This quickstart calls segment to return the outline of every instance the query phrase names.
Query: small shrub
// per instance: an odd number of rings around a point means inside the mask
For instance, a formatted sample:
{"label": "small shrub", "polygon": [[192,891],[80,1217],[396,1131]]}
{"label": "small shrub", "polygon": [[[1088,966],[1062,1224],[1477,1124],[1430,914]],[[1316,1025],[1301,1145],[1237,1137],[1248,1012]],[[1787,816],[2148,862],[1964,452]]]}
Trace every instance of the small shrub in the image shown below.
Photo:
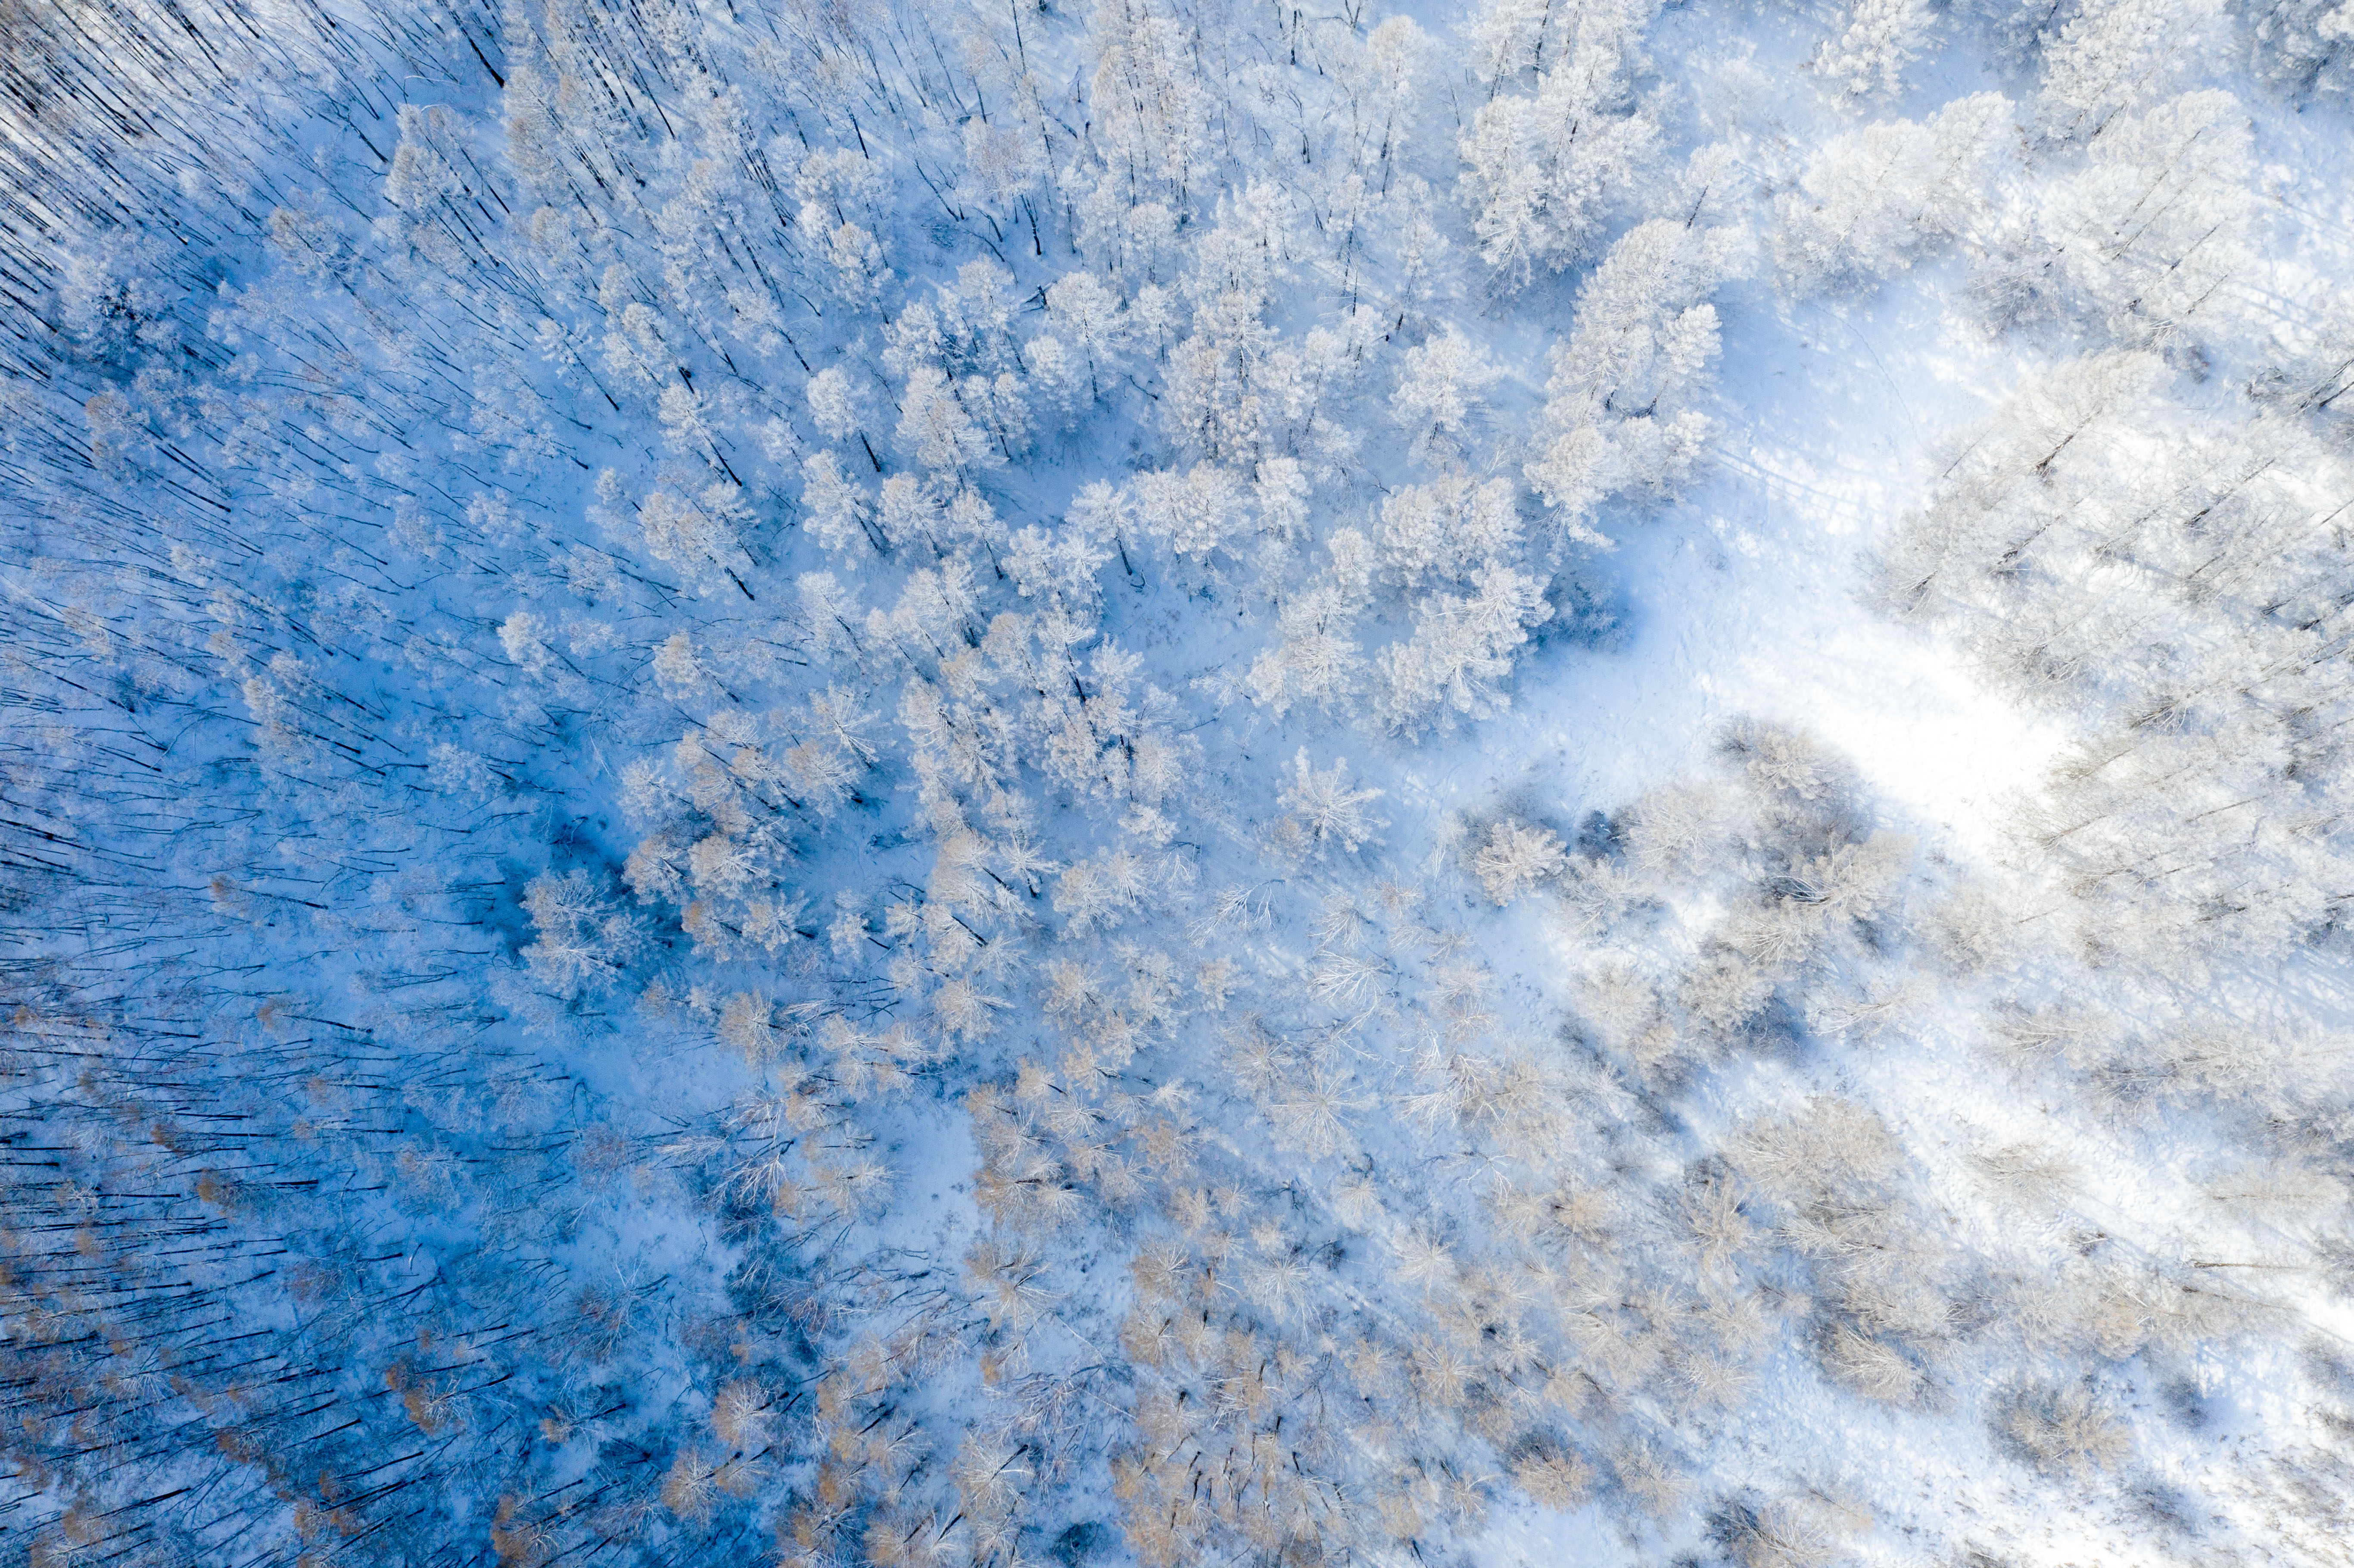
{"label": "small shrub", "polygon": [[2088,1389],[2074,1384],[2030,1387],[2014,1392],[1999,1404],[1994,1418],[1995,1431],[2026,1461],[2047,1474],[2074,1477],[2117,1467],[2130,1452],[2130,1435],[2124,1422],[2102,1406]]}

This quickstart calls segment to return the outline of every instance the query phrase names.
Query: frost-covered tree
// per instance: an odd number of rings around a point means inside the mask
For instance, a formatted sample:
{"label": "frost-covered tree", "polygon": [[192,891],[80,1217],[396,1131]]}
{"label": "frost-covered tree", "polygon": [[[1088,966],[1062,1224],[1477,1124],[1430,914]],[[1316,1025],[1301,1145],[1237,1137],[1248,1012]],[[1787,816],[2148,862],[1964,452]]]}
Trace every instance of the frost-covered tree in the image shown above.
{"label": "frost-covered tree", "polygon": [[1708,415],[1691,406],[1705,390],[1720,341],[1718,314],[1709,297],[1743,259],[1737,236],[1655,218],[1625,234],[1580,289],[1571,333],[1553,351],[1538,454],[1525,466],[1528,478],[1569,538],[1600,542],[1593,523],[1599,503],[1617,493],[1668,494],[1694,470],[1712,426]]}
{"label": "frost-covered tree", "polygon": [[2102,737],[2060,767],[2050,799],[2034,810],[2030,841],[2066,867],[2081,890],[2105,901],[2143,885],[2143,912],[2108,938],[2163,951],[2207,942],[2200,927],[2251,945],[2276,945],[2323,918],[2337,813],[2310,747],[2328,744],[2285,712],[2325,712],[2331,601],[2323,585],[2338,549],[2332,517],[2353,485],[2338,454],[2292,420],[2244,410],[2227,423],[2196,414],[2167,394],[2168,372],[2155,355],[2121,354],[2077,362],[2032,387],[1991,422],[1881,564],[1882,591],[1894,609],[1956,623],[1996,674],[2043,701],[2090,701],[2102,716]]}
{"label": "frost-covered tree", "polygon": [[2250,127],[2244,109],[2226,91],[2199,91],[2112,119],[2089,148],[2085,167],[2072,179],[2052,182],[2040,222],[2057,268],[2085,297],[2115,336],[2129,344],[2169,346],[2196,342],[2235,305],[2229,286],[2250,261],[2256,207],[2248,182],[2251,167]]}
{"label": "frost-covered tree", "polygon": [[1414,451],[1423,461],[1440,468],[1461,461],[1473,443],[1473,425],[1479,412],[1481,389],[1500,374],[1460,331],[1453,331],[1406,352],[1402,360],[1400,380],[1391,398],[1392,416],[1407,430]]}
{"label": "frost-covered tree", "polygon": [[1552,617],[1542,578],[1500,564],[1472,571],[1470,595],[1434,592],[1418,601],[1412,637],[1382,652],[1377,661],[1384,683],[1380,708],[1391,727],[1414,732],[1434,722],[1450,728],[1460,716],[1483,717],[1510,705],[1501,684],[1511,673],[1514,652],[1528,641],[1530,630]]}
{"label": "frost-covered tree", "polygon": [[1797,189],[1776,197],[1770,249],[1787,284],[1797,291],[1861,284],[1904,270],[1985,221],[1992,201],[1991,177],[2013,132],[2010,103],[1998,93],[1981,93],[1951,102],[1923,122],[1885,121],[1830,139],[1811,156]]}
{"label": "frost-covered tree", "polygon": [[2089,0],[2061,26],[2044,51],[2041,116],[2048,134],[2073,139],[2099,138],[2117,114],[2145,108],[2195,80],[2199,61],[2223,42],[2223,7],[2211,0]]}
{"label": "frost-covered tree", "polygon": [[1837,37],[1826,40],[1812,60],[1813,68],[1850,96],[1890,95],[1901,89],[1903,66],[1918,57],[1935,26],[1935,16],[1926,0],[1855,0]]}
{"label": "frost-covered tree", "polygon": [[1490,899],[1500,906],[1510,904],[1531,886],[1559,873],[1566,863],[1560,837],[1549,830],[1507,821],[1497,824],[1473,858],[1472,867]]}
{"label": "frost-covered tree", "polygon": [[2275,0],[2272,3],[2243,7],[2236,16],[2248,45],[2250,58],[2257,72],[2294,92],[2318,95],[2344,95],[2349,89],[2348,70],[2350,42],[2354,42],[2354,18],[2342,5],[2321,0]]}
{"label": "frost-covered tree", "polygon": [[1372,816],[1366,808],[1384,793],[1377,789],[1352,789],[1347,786],[1345,759],[1337,760],[1330,770],[1316,771],[1303,747],[1294,758],[1294,777],[1281,796],[1282,803],[1299,821],[1304,832],[1319,845],[1332,842],[1352,853],[1386,824]]}
{"label": "frost-covered tree", "polygon": [[1502,478],[1479,483],[1451,474],[1428,484],[1404,487],[1383,502],[1381,542],[1387,569],[1410,588],[1430,578],[1444,581],[1466,577],[1475,567],[1510,560],[1520,541],[1522,527],[1514,485]]}
{"label": "frost-covered tree", "polygon": [[1524,0],[1489,0],[1471,23],[1473,69],[1488,91],[1461,137],[1462,194],[1474,213],[1473,230],[1482,260],[1511,280],[1526,281],[1537,267],[1557,270],[1590,259],[1622,200],[1628,173],[1642,168],[1654,153],[1658,126],[1632,90],[1641,43],[1656,8],[1647,0],[1603,0],[1565,6],[1532,5]]}

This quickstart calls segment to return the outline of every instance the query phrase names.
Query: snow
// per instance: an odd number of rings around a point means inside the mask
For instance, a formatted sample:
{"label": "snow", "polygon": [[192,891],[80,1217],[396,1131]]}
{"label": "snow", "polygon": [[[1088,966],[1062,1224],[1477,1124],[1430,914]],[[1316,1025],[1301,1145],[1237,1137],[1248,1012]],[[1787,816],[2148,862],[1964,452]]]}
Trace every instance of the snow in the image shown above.
{"label": "snow", "polygon": [[[1958,855],[1992,855],[2007,802],[2035,784],[2066,738],[2060,724],[1992,695],[1947,645],[1876,616],[1857,601],[1858,562],[1919,499],[1932,454],[1922,428],[1947,431],[1987,410],[1988,395],[2016,366],[1999,350],[1871,349],[1870,337],[1915,344],[1935,296],[1915,284],[1861,310],[1784,314],[1744,312],[1724,349],[1727,365],[1752,367],[1752,381],[1728,376],[1719,397],[1718,477],[1662,516],[1622,532],[1617,551],[1599,563],[1624,631],[1606,652],[1548,660],[1479,741],[1481,756],[1517,760],[1551,755],[1567,799],[1583,810],[1627,802],[1650,784],[1700,768],[1726,720],[1744,714],[1803,724],[1851,758],[1895,817],[1939,834]],[[1499,770],[1468,783],[1458,763],[1448,770],[1458,800],[1518,782]]]}
{"label": "snow", "polygon": [[[1539,255],[1567,267],[1490,270],[1458,185],[1486,88],[1463,62],[1472,17],[1423,6],[1432,48],[1375,218],[1341,245],[1373,16],[1240,13],[1182,51],[1174,30],[1119,69],[1164,72],[1197,126],[1094,73],[1131,13],[847,9],[776,55],[737,6],[628,22],[624,57],[567,238],[520,170],[531,149],[525,59],[567,70],[543,37],[396,9],[353,61],[272,87],[123,77],[179,117],[126,194],[151,233],[60,233],[18,322],[2,560],[11,819],[31,860],[72,850],[84,880],[25,884],[25,1038],[122,1031],[107,1052],[30,1046],[0,1107],[74,1133],[71,1176],[26,1197],[27,1235],[78,1232],[84,1202],[146,1202],[142,1224],[228,1230],[344,1281],[321,1308],[267,1276],[206,1276],[351,1403],[358,1436],[304,1436],[294,1467],[425,1484],[344,1532],[405,1561],[1127,1562],[1145,1555],[1163,1503],[1228,1492],[1308,1523],[1256,1534],[1203,1513],[1155,1561],[1269,1561],[1311,1542],[1373,1567],[2345,1560],[2326,1491],[2345,1478],[2353,1302],[2321,1250],[2343,1243],[2343,948],[2208,948],[2167,973],[2097,925],[2153,911],[2164,879],[2095,907],[2020,831],[2057,764],[2115,727],[2083,693],[2010,683],[1935,618],[1900,622],[1863,594],[1984,419],[2129,333],[2184,408],[2237,419],[2282,355],[2319,354],[2343,321],[2346,123],[2232,64],[2165,61],[2149,96],[2227,82],[2253,114],[2264,216],[2211,314],[2153,327],[2053,205],[2089,157],[2037,128],[2039,68],[1987,16],[1941,12],[1900,91],[1851,99],[1809,64],[1854,18],[1820,8],[1676,7],[1623,62],[1629,94],[1596,90],[1626,164],[1581,187],[1575,157],[1548,143]],[[320,1531],[243,1447],[287,1412],[271,1394],[164,1377],[207,1365],[207,1324],[164,1319],[168,1357],[92,1375],[168,1406],[188,1441],[159,1460],[48,1444],[1,1494],[49,1540],[124,1514],[184,1474],[225,1489],[199,1559],[251,1531],[257,1563]],[[1967,210],[1831,286],[1777,276],[1767,238],[1808,160],[1844,132],[1994,89],[2020,117]],[[1173,313],[1066,418],[1052,407],[1049,286],[1080,276]],[[1246,678],[1324,587],[1362,662],[1341,699],[1280,708]],[[724,1448],[709,1414],[720,1384],[749,1379],[777,1403],[756,1477],[698,1519],[662,1478]],[[1384,503],[1450,477],[1500,486],[1522,537],[1425,519],[1410,557],[1375,548],[1366,582],[1341,531],[1379,541]],[[2002,1431],[2016,1398],[2084,1389],[2124,1435],[2083,1473],[2041,1468]],[[1062,537],[1091,483],[1118,489],[1106,565],[1036,582],[1006,567],[1025,528]],[[1405,713],[1375,653],[1478,646],[1494,694]],[[1297,764],[1346,772],[1378,826],[1361,843],[1302,826]],[[1558,1444],[1596,1475],[1593,1500],[1567,1515],[1536,1509],[1511,1466]],[[2079,292],[2006,327],[1980,287],[2013,254]],[[463,1368],[454,1425],[404,1417],[385,1370]],[[1645,801],[1704,784],[1697,847],[1645,859]],[[51,1356],[66,1293],[9,1296],[0,1341]],[[894,540],[854,513],[889,477],[945,503]],[[1547,613],[1525,644],[1514,621],[1448,642],[1479,592],[1491,610],[1544,578]],[[1872,1394],[1833,1351],[1862,1336],[1918,1376],[1912,1394]],[[1741,1537],[1744,1510],[1786,1507],[1824,1533],[1819,1556]],[[1483,889],[1471,860],[1513,823],[1543,874]],[[1405,217],[1429,217],[1451,248],[1422,293],[1395,252]],[[538,924],[525,889],[577,871],[586,910],[570,933]],[[1974,888],[2011,949],[1990,959],[1940,933]],[[2038,1144],[2071,1169],[2005,1189],[1988,1157]],[[207,1207],[200,1174],[323,1172]],[[1160,236],[1112,233],[1137,189],[1183,209]],[[2336,817],[2277,828],[2327,879]],[[1469,357],[1461,408],[1400,379]],[[1795,1173],[1758,1139],[1855,1142]],[[1605,8],[1580,15],[1600,81],[1620,46]],[[889,1169],[879,1200],[832,1198],[860,1159]],[[79,168],[14,108],[5,144]],[[2055,1044],[2011,1050],[2002,1032],[2068,1009]],[[806,573],[855,600],[839,622],[809,613]],[[975,326],[980,273],[1002,264],[1000,327]],[[1679,1499],[1644,1496],[1641,1451],[1681,1478]],[[986,1276],[1020,1259],[1028,1304],[1009,1308]],[[1510,1207],[1593,1200],[1584,1220],[1532,1221]],[[1508,208],[1517,144],[1479,187]],[[930,346],[906,324],[936,305],[953,331]],[[1722,1256],[1698,1205],[1731,1194]],[[1689,474],[1673,454],[1699,414],[1708,434]],[[498,1543],[518,1505],[547,1542]],[[2166,1056],[2177,1035],[2227,1040],[2209,1057]],[[700,97],[699,72],[735,71],[737,97]],[[1747,1389],[1703,1397],[1712,1357]],[[571,969],[545,961],[558,937],[589,951]]]}

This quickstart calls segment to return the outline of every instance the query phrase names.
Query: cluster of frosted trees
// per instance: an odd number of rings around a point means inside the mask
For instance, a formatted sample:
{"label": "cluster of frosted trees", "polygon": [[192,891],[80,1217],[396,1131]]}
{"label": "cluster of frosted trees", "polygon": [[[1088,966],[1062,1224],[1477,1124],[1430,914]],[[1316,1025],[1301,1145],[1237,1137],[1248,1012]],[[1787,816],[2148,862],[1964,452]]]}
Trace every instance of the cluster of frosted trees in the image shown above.
{"label": "cluster of frosted trees", "polygon": [[[1829,1561],[1884,1502],[1816,1475],[1718,1477],[1704,1446],[1787,1351],[1840,1393],[1928,1420],[1967,1396],[1979,1435],[2031,1474],[2115,1472],[2137,1452],[2113,1374],[2264,1330],[2271,1306],[2199,1259],[1948,1235],[1908,1130],[1848,1094],[1695,1119],[1697,1087],[1725,1067],[1903,1041],[1939,1007],[1974,1018],[2013,1069],[2106,1107],[2195,1106],[2251,1151],[2215,1190],[2301,1239],[2333,1192],[2321,1090],[2280,1087],[2297,1043],[2246,1044],[2187,1001],[2142,1026],[2049,999],[2051,966],[2299,952],[2335,924],[2343,331],[2326,323],[2225,409],[2197,375],[2243,346],[2254,204],[2247,107],[2190,72],[2228,58],[2286,101],[2336,101],[2345,27],[2327,7],[1855,5],[1810,46],[1805,78],[1838,127],[1795,149],[1684,112],[1648,4],[1487,1],[1444,37],[1406,17],[1212,5],[525,3],[493,9],[26,2],[0,27],[0,449],[6,1218],[0,1231],[0,1517],[37,1563],[864,1563],[1429,1561],[1504,1507],[1598,1508],[1650,1545],[1763,1564]],[[1874,594],[2096,728],[2026,830],[2020,877],[1971,882],[1879,828],[1846,766],[1790,728],[1735,726],[1716,770],[1590,817],[1551,800],[1429,829],[1380,780],[1505,709],[1537,654],[1575,659],[1588,562],[1706,476],[1731,302],[1843,300],[1942,267],[1977,330],[2098,344],[2020,387],[1883,555]],[[2063,1213],[2066,1159],[2010,1142],[1974,1151],[1983,1218]],[[1985,55],[2009,85],[1898,117],[1906,62],[1944,47]],[[1499,975],[1532,929],[1559,972]]]}

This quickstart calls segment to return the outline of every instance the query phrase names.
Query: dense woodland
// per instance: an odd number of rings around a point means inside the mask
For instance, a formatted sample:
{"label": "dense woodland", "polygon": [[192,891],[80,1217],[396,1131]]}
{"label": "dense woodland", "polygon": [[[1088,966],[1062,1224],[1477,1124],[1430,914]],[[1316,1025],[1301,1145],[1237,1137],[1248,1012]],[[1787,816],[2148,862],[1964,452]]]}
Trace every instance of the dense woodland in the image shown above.
{"label": "dense woodland", "polygon": [[[1508,0],[1400,13],[1205,0],[0,1],[0,1563],[43,1565],[1181,1564],[2346,1563],[2354,1531],[2354,1123],[2342,908],[2352,900],[2354,213],[2343,207],[2354,10],[2316,0],[1855,0],[1854,5]],[[1442,800],[1415,769],[1479,748],[1563,671],[1605,668],[1674,576],[1622,571],[1626,543],[1704,499],[1753,376],[1727,345],[1743,322],[1847,320],[1901,292],[2004,371],[1974,416],[1923,433],[1840,613],[1935,647],[2069,743],[1980,853],[1905,818],[1796,711],[1716,725],[1627,800],[1526,785]]]}

